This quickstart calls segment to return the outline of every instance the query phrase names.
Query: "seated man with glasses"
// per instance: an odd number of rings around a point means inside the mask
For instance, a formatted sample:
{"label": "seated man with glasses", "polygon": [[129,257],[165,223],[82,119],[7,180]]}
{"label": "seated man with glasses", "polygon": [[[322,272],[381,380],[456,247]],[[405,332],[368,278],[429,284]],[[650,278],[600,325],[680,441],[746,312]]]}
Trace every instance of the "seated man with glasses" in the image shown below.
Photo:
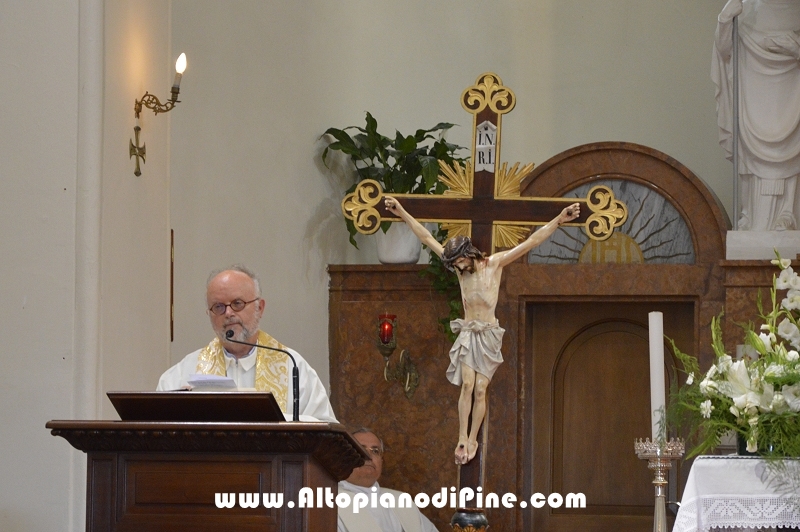
{"label": "seated man with glasses", "polygon": [[[354,469],[347,479],[339,482],[338,489],[339,493],[346,493],[350,496],[351,504],[338,510],[338,525],[337,532],[438,532],[431,521],[422,514],[417,507],[412,504],[410,508],[399,508],[397,503],[395,508],[386,508],[379,503],[374,508],[371,503],[373,490],[377,493],[376,500],[380,501],[381,495],[385,493],[391,494],[396,502],[402,492],[381,487],[377,482],[382,472],[384,448],[383,442],[370,429],[362,428],[350,433],[370,455],[371,459],[362,466]],[[352,505],[353,497],[358,494],[364,494],[370,502],[356,513]]]}
{"label": "seated man with glasses", "polygon": [[[299,411],[301,420],[315,420],[336,422],[326,391],[315,370],[295,351],[281,344],[269,335],[258,328],[266,303],[261,297],[259,281],[255,274],[243,266],[237,265],[224,270],[212,272],[207,283],[207,313],[216,336],[207,346],[188,355],[180,362],[165,372],[159,380],[157,391],[168,391],[187,387],[189,378],[197,373],[231,377],[238,387],[272,392],[278,404],[286,416],[288,406],[293,405],[293,392],[289,376],[293,365],[288,356],[278,351],[254,347],[229,341],[229,339],[286,350],[292,353],[299,369],[300,383]],[[286,418],[291,419],[291,412]]]}

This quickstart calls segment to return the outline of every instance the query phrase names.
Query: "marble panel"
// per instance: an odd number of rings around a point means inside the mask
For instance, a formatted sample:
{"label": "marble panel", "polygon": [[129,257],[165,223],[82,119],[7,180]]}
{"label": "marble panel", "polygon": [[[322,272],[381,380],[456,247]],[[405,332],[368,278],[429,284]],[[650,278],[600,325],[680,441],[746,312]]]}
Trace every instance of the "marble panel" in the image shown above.
{"label": "marble panel", "polygon": [[794,258],[800,255],[800,231],[729,231],[727,235],[726,248],[726,260],[770,260],[774,258],[776,249],[783,258]]}

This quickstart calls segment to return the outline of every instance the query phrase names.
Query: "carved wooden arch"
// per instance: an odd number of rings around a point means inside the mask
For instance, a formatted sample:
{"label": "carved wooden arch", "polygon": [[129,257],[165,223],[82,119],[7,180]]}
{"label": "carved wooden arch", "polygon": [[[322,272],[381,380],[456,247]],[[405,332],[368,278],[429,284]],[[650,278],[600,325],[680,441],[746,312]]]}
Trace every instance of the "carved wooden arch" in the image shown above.
{"label": "carved wooden arch", "polygon": [[688,168],[673,158],[655,149],[632,143],[620,142],[599,142],[580,146],[570,149],[547,160],[524,179],[520,187],[522,196],[559,197],[579,186],[600,179],[622,177],[653,189],[666,198],[678,211],[690,229],[698,263],[713,263],[725,258],[725,234],[730,225],[727,215],[714,193]]}

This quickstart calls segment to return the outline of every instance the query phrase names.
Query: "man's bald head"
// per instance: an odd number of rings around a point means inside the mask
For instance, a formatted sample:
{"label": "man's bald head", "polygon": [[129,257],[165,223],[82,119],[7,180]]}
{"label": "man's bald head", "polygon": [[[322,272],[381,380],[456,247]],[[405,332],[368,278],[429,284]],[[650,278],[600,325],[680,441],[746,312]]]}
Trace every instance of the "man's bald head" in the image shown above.
{"label": "man's bald head", "polygon": [[260,281],[257,274],[242,264],[235,264],[229,267],[212,271],[207,280],[207,289],[213,279],[223,272],[230,271],[239,272],[244,274],[250,278],[254,285],[257,297],[261,297]]}

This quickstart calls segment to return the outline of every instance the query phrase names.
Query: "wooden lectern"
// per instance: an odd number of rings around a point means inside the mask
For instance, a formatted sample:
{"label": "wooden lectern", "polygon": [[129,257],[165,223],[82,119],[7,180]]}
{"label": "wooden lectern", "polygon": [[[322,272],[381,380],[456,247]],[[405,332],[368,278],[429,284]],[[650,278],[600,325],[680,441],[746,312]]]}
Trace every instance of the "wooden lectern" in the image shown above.
{"label": "wooden lectern", "polygon": [[[63,437],[75,448],[87,453],[87,532],[194,531],[290,531],[335,532],[337,523],[337,508],[325,504],[326,487],[336,496],[338,481],[348,477],[353,469],[363,464],[367,455],[341,425],[321,422],[287,422],[51,421],[45,425],[53,435]],[[301,488],[312,488],[314,508],[299,508],[298,498]],[[257,508],[241,508],[239,493],[262,495]],[[283,494],[283,505],[278,508],[266,508],[262,500],[265,493]],[[232,508],[217,508],[216,493],[235,494],[236,502]]]}

